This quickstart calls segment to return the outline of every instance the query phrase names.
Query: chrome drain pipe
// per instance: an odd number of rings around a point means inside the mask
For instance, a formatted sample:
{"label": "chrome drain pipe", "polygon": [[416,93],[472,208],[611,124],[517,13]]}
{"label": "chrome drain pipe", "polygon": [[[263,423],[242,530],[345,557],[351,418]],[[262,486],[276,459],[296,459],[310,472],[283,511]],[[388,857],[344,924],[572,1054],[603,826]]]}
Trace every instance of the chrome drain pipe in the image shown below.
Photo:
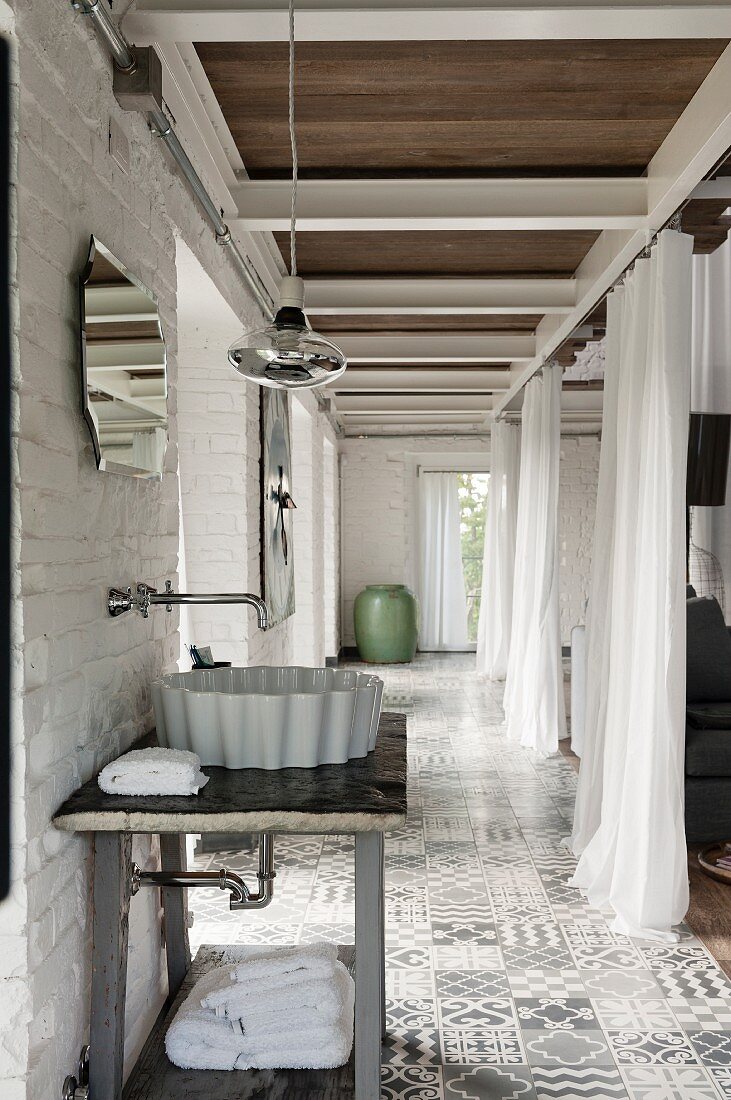
{"label": "chrome drain pipe", "polygon": [[272,900],[274,892],[274,880],[276,876],[274,869],[274,835],[270,833],[262,833],[259,839],[259,865],[257,873],[257,879],[259,887],[257,894],[250,894],[242,901],[231,899],[230,906],[231,910],[246,909],[261,909],[269,905]]}
{"label": "chrome drain pipe", "polygon": [[170,888],[212,887],[217,885],[220,890],[228,890],[230,895],[229,908],[233,911],[265,908],[273,900],[275,879],[273,834],[265,833],[259,837],[259,867],[257,872],[258,892],[253,894],[240,876],[224,868],[210,872],[164,871],[148,872],[133,864],[131,882],[131,894],[135,895],[142,887],[151,886]]}

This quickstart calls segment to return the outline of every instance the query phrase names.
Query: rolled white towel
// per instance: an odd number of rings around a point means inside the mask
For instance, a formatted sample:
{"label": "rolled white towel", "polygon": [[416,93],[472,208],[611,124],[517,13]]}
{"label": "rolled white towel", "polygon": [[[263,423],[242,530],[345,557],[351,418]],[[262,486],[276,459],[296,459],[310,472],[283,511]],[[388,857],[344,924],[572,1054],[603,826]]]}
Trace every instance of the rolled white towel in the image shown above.
{"label": "rolled white towel", "polygon": [[352,980],[346,968],[341,963],[335,962],[328,977],[315,980],[306,980],[273,994],[267,987],[261,988],[258,1002],[249,996],[243,997],[237,995],[237,987],[229,985],[205,999],[218,1017],[240,1022],[247,1037],[262,1032],[271,1033],[273,1029],[303,1030],[310,1026],[324,1026],[336,1023],[347,1010]]}
{"label": "rolled white towel", "polygon": [[98,784],[105,793],[125,795],[195,795],[209,780],[201,771],[200,758],[194,753],[187,751],[154,747],[140,750],[132,750],[111,762],[99,773]]}
{"label": "rolled white towel", "polygon": [[342,984],[342,1012],[335,1022],[325,1025],[309,1019],[306,1026],[291,1026],[281,1018],[278,1024],[271,1022],[264,1032],[246,1034],[240,1024],[215,1016],[213,1012],[201,1006],[201,1001],[216,989],[230,984],[228,968],[218,967],[206,973],[196,984],[180,1007],[166,1034],[165,1044],[168,1057],[173,1064],[185,1069],[314,1068],[333,1068],[347,1063],[352,1047],[355,986],[345,968],[337,972],[337,981]]}

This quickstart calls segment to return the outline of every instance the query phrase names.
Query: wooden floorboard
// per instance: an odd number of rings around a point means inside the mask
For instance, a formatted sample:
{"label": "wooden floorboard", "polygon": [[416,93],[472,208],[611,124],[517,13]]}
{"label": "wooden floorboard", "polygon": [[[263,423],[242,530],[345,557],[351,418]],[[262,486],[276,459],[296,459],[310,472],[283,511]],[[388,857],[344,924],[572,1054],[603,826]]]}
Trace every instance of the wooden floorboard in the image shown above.
{"label": "wooden floorboard", "polygon": [[694,933],[699,937],[727,975],[731,976],[731,886],[712,879],[701,871],[697,859],[698,852],[706,845],[688,845],[688,861],[690,888],[690,907],[688,912],[687,921]]}

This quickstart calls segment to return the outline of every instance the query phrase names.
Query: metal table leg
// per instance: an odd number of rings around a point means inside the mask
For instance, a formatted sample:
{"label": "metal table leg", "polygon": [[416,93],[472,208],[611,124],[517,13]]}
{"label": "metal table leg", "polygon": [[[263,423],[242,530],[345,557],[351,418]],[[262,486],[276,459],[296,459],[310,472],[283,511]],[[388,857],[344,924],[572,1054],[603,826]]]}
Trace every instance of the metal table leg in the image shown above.
{"label": "metal table leg", "polygon": [[109,832],[99,832],[94,835],[93,933],[90,1039],[92,1055],[90,1062],[89,1093],[96,1100],[122,1100],[128,935],[131,875],[132,835]]}
{"label": "metal table leg", "polygon": [[384,984],[383,857],[383,834],[378,832],[355,834],[355,964],[356,986],[355,1025],[355,1100],[380,1100],[380,1082],[381,1045],[384,1020]]}
{"label": "metal table leg", "polygon": [[[187,889],[163,887],[161,892],[164,912],[164,922],[169,995],[172,999],[178,992],[190,967],[191,961],[188,930]],[[163,871],[185,872],[187,864],[186,841],[185,834],[160,834],[161,866]]]}

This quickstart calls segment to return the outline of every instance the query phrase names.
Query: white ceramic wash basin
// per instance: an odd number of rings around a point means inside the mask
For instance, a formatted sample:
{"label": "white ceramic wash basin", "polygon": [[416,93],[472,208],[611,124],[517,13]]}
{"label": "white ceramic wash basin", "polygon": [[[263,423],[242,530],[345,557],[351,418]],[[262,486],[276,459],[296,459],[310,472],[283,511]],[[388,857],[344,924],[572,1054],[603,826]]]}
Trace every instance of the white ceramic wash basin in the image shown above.
{"label": "white ceramic wash basin", "polygon": [[364,757],[375,748],[384,682],[377,677],[348,670],[294,666],[257,666],[212,669],[170,674],[151,685],[159,743],[167,747],[192,750],[198,754],[203,765],[274,770],[289,767],[314,767],[320,764],[340,764],[357,757]]}

